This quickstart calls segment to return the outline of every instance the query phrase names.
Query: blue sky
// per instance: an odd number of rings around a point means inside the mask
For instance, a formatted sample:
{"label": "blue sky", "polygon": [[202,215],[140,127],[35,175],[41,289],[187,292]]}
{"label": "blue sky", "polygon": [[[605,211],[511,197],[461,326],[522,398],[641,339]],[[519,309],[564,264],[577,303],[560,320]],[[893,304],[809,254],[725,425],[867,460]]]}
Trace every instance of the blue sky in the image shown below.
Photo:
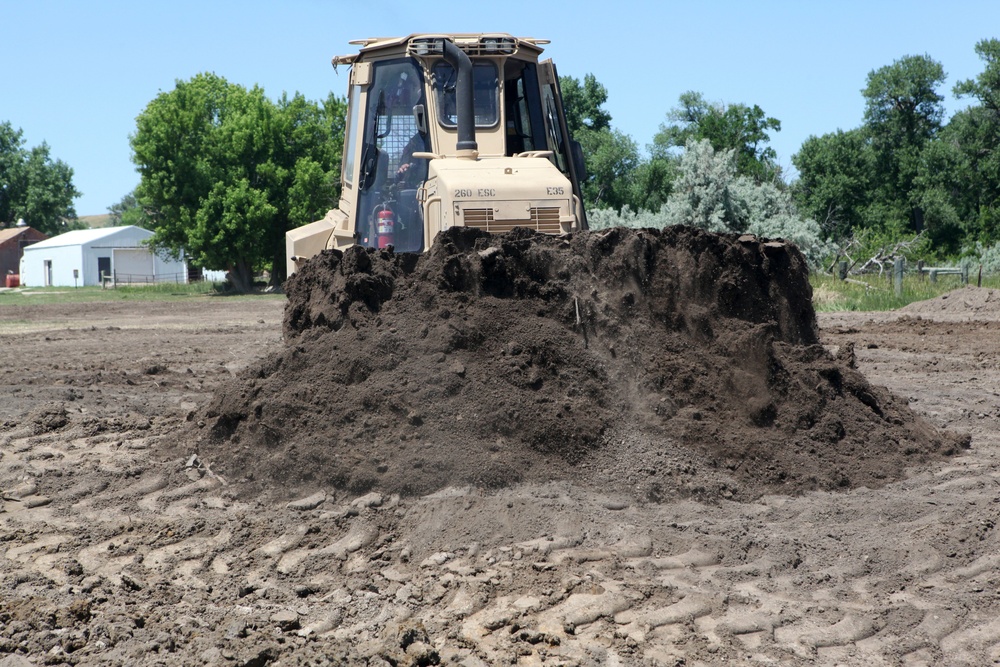
{"label": "blue sky", "polygon": [[[139,183],[127,144],[137,116],[157,94],[200,72],[210,71],[245,86],[260,85],[271,98],[297,91],[314,100],[346,92],[346,69],[335,75],[329,61],[333,55],[355,52],[349,39],[427,32],[504,32],[553,40],[546,50],[562,74],[581,78],[591,72],[607,87],[613,125],[645,148],[683,91],[696,90],[712,101],[757,105],[783,124],[771,141],[785,169],[806,137],[860,126],[863,110],[862,90],[869,72],[907,55],[927,54],[942,64],[949,78],[942,90],[950,113],[966,104],[950,95],[953,84],[983,71],[973,46],[982,39],[1000,37],[1000,2],[983,0],[921,1],[704,1],[577,0],[571,3],[519,0],[428,3],[415,1],[349,2],[340,0],[228,1],[1,0],[0,118],[23,130],[28,147],[48,142],[52,156],[71,165],[81,197],[75,202],[78,215],[102,214]],[[439,17],[425,12],[431,6],[441,7]]]}

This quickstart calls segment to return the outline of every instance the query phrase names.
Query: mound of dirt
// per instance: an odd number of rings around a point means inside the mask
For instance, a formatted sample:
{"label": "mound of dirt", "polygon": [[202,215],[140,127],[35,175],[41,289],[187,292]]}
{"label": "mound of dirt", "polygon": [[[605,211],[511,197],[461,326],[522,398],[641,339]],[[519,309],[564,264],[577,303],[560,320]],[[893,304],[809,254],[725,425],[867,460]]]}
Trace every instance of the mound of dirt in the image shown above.
{"label": "mound of dirt", "polygon": [[947,314],[970,315],[978,318],[993,319],[1000,317],[1000,290],[965,286],[928,300],[912,303],[900,309],[899,312],[912,315],[930,315]]}
{"label": "mound of dirt", "polygon": [[450,485],[506,486],[523,481],[567,480],[653,500],[693,494],[752,499],[764,493],[880,485],[902,477],[906,467],[949,454],[963,443],[914,416],[903,401],[868,383],[854,367],[850,348],[834,358],[819,344],[805,261],[793,245],[751,237],[716,235],[689,228],[608,230],[555,238],[520,229],[502,236],[453,227],[423,256],[355,248],[320,253],[286,283],[285,348],[252,365],[193,419],[201,425],[199,453],[217,471],[256,493],[268,488],[290,493],[316,487],[422,495]]}

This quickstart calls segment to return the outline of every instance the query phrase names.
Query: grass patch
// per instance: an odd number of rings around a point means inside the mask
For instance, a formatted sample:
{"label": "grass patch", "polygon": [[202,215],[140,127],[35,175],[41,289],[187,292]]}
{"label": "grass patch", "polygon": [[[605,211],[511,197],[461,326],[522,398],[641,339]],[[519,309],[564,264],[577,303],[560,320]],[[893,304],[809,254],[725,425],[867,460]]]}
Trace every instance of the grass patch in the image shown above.
{"label": "grass patch", "polygon": [[135,301],[178,301],[194,299],[219,298],[236,299],[285,299],[284,294],[266,293],[237,294],[221,291],[221,284],[208,282],[199,282],[186,284],[175,284],[171,283],[125,286],[105,289],[98,286],[77,287],[19,288],[0,292],[0,305],[60,304],[102,302]]}
{"label": "grass patch", "polygon": [[[936,283],[932,283],[927,275],[909,274],[904,276],[901,296],[897,296],[890,275],[851,276],[851,283],[826,274],[810,274],[810,280],[813,290],[813,305],[816,312],[855,311],[882,311],[898,309],[911,303],[934,298],[963,286],[959,277],[954,275],[940,276]],[[983,277],[983,288],[1000,289],[1000,276]],[[970,283],[975,284],[974,278]]]}

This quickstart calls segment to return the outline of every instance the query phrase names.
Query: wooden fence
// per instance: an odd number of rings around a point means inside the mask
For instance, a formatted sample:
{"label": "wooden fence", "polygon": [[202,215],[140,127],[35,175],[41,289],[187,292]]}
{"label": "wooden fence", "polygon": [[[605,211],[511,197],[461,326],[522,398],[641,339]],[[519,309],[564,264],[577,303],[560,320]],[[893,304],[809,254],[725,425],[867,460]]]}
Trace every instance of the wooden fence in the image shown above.
{"label": "wooden fence", "polygon": [[[931,283],[937,283],[939,275],[955,275],[960,276],[960,280],[963,285],[969,284],[969,265],[964,265],[960,267],[927,267],[922,260],[917,262],[915,273],[920,276],[928,276]],[[898,297],[902,295],[902,281],[906,268],[905,258],[897,257],[894,261],[891,274],[895,292]],[[842,280],[848,280],[848,263],[841,260],[838,264],[838,277]],[[982,281],[982,266],[980,265],[978,270],[977,285],[981,287]]]}

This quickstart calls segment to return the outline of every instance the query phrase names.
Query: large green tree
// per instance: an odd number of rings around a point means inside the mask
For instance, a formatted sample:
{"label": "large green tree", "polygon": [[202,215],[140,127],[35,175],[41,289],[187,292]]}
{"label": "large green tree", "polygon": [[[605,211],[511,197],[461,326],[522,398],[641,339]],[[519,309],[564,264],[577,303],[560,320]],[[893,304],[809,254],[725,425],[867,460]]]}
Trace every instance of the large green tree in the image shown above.
{"label": "large green tree", "polygon": [[640,163],[638,148],[632,138],[611,127],[611,115],[603,108],[608,96],[607,89],[591,74],[587,74],[582,83],[574,77],[560,77],[560,87],[562,91],[568,129],[573,138],[580,143],[584,153],[587,174],[582,185],[585,207],[590,208],[604,207],[618,209],[631,202],[633,175]]}
{"label": "large green tree", "polygon": [[964,157],[955,146],[943,141],[943,99],[938,90],[946,78],[942,66],[928,56],[907,56],[869,73],[862,93],[865,104],[864,119],[860,128],[810,137],[792,159],[800,175],[793,187],[796,202],[804,213],[822,222],[826,234],[839,240],[864,230],[881,238],[898,238],[922,231],[941,255],[959,251],[965,232],[962,213],[970,207],[962,201]]}
{"label": "large green tree", "polygon": [[37,147],[26,148],[22,130],[16,129],[7,121],[0,124],[0,227],[9,227],[19,219],[23,219],[31,226],[50,235],[59,233],[79,226],[73,200],[81,194],[72,183],[73,171],[64,161],[51,159],[49,146],[44,142]]}
{"label": "large green tree", "polygon": [[962,174],[963,213],[966,217],[970,236],[983,243],[990,244],[1000,241],[1000,39],[987,39],[978,43],[974,49],[984,63],[984,71],[974,79],[964,80],[954,86],[956,96],[973,98],[978,103],[956,114],[942,133],[942,139],[959,146],[964,157],[966,168]]}
{"label": "large green tree", "polygon": [[780,120],[769,116],[757,105],[709,103],[700,92],[689,91],[680,96],[679,105],[667,113],[667,123],[661,124],[659,131],[654,137],[652,153],[655,157],[685,146],[690,142],[707,140],[715,151],[734,151],[738,174],[752,178],[757,182],[773,181],[780,176],[776,152],[769,145],[771,132],[781,131]]}
{"label": "large green tree", "polygon": [[885,226],[899,226],[916,232],[925,228],[923,195],[916,182],[920,168],[922,151],[938,135],[944,114],[943,97],[937,92],[945,79],[943,66],[926,55],[905,57],[869,73],[866,86],[862,92],[865,99],[864,130],[872,148],[876,175],[871,201],[879,211]]}
{"label": "large green tree", "polygon": [[344,101],[332,95],[318,105],[297,95],[272,102],[259,87],[247,89],[208,72],[176,84],[174,90],[159,94],[141,113],[130,141],[140,178],[134,197],[154,227],[153,245],[176,254],[184,251],[194,263],[207,268],[225,268],[236,290],[249,290],[256,269],[270,267],[274,282],[284,276],[284,235],[287,230],[318,218],[337,203],[345,111]]}
{"label": "large green tree", "polygon": [[819,221],[828,236],[839,239],[849,237],[853,229],[865,226],[865,216],[873,175],[873,156],[864,133],[860,128],[848,131],[839,131],[821,136],[810,136],[791,159],[800,176],[792,186],[793,195],[800,210],[807,216]]}
{"label": "large green tree", "polygon": [[606,87],[598,81],[593,74],[586,74],[582,82],[577,78],[566,76],[560,77],[560,85],[568,128],[570,132],[574,136],[585,130],[598,131],[611,128],[611,115],[603,107],[607,101],[608,95]]}
{"label": "large green tree", "polygon": [[641,160],[633,172],[628,183],[627,192],[627,205],[634,210],[641,210],[658,211],[666,202],[674,189],[674,185],[678,177],[679,159],[672,156],[649,155],[650,157]]}

